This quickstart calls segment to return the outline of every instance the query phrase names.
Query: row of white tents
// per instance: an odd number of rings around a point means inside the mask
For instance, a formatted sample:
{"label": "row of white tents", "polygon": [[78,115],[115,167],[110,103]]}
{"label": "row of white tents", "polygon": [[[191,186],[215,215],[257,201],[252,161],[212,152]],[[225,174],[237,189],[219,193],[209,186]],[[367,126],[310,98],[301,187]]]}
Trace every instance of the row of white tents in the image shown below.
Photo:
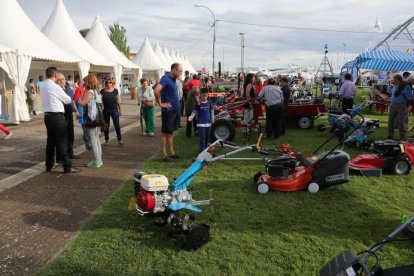
{"label": "row of white tents", "polygon": [[196,71],[186,57],[165,47],[161,48],[157,42],[152,48],[147,37],[132,62],[119,51],[111,41],[100,18],[96,17],[85,39],[80,34],[63,4],[62,0],[58,0],[54,9],[41,31],[37,28],[25,13],[16,0],[0,0],[0,67],[7,75],[14,86],[10,122],[30,121],[30,119],[25,99],[26,84],[30,70],[43,70],[47,67],[52,65],[57,67],[61,70],[78,71],[81,78],[92,72],[111,73],[114,77],[116,82],[120,84],[123,69],[129,69],[133,74],[136,81],[142,76],[160,78],[165,72],[170,71],[170,65],[175,62],[181,63],[184,69],[196,74]]}

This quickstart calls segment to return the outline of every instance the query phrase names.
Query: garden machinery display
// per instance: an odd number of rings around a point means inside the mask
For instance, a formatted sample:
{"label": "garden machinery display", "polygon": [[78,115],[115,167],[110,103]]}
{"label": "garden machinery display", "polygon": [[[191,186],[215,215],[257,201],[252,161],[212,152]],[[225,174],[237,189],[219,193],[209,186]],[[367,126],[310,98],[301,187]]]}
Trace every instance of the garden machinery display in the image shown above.
{"label": "garden machinery display", "polygon": [[[256,184],[257,193],[266,194],[271,190],[284,191],[293,191],[307,189],[312,193],[318,192],[320,188],[338,184],[349,182],[349,164],[350,156],[345,152],[337,149],[343,142],[342,140],[335,146],[331,150],[317,153],[322,149],[337,135],[333,134],[319,147],[311,154],[307,157],[303,158],[299,155],[295,155],[290,152],[275,158],[268,160],[266,164],[266,171],[257,173],[253,179]],[[355,127],[351,132],[343,135],[345,139],[357,129]],[[349,129],[347,126],[348,121],[344,121],[344,126],[341,130]],[[364,118],[360,113],[361,119],[362,125]]]}
{"label": "garden machinery display", "polygon": [[[368,147],[371,145],[371,141],[369,141],[369,137],[379,126],[379,119],[365,119],[363,124],[359,124],[355,119],[357,114],[361,114],[368,105],[373,101],[365,100],[360,104],[355,106],[353,109],[349,110],[349,114],[342,114],[342,111],[335,109],[330,109],[327,114],[331,132],[333,132],[337,129],[341,129],[345,127],[351,128],[356,130],[344,140],[343,139],[344,137],[339,136],[339,140],[343,140],[344,143],[350,146],[363,147]],[[318,130],[323,131],[328,128],[323,124],[318,125]],[[347,129],[343,131],[339,131],[336,133],[341,134],[346,133]]]}
{"label": "garden machinery display", "polygon": [[[414,223],[414,216],[404,222],[383,240],[379,242],[366,251],[356,254],[349,249],[342,252],[323,267],[320,271],[320,276],[352,276],[356,275],[375,276],[410,276],[414,275],[414,266],[413,264],[392,268],[382,269],[379,263],[379,258],[375,253],[385,245],[385,244],[396,241],[401,241],[411,239],[409,238],[403,238],[397,239],[396,236],[408,228],[413,227]],[[368,261],[372,256],[375,258],[375,262],[372,267],[368,267]]]}
{"label": "garden machinery display", "polygon": [[[189,250],[196,250],[210,240],[209,226],[204,224],[190,224],[194,217],[191,213],[197,213],[201,212],[200,205],[209,205],[213,200],[212,196],[207,200],[197,201],[192,198],[192,195],[188,189],[194,178],[207,164],[246,150],[259,151],[258,145],[253,145],[240,147],[225,141],[217,140],[199,154],[191,166],[170,184],[166,176],[159,174],[150,174],[143,172],[136,172],[134,175],[134,196],[130,201],[129,209],[136,209],[140,215],[147,216],[158,216],[162,223],[171,225],[174,233],[185,236],[184,249]],[[225,146],[233,148],[233,150],[224,154],[213,157],[212,152],[218,147],[223,147]]]}
{"label": "garden machinery display", "polygon": [[377,141],[372,144],[372,148],[376,151],[376,154],[364,154],[354,157],[350,162],[350,169],[360,172],[364,176],[381,176],[383,171],[398,175],[405,175],[410,173],[412,165],[414,161],[414,142],[399,142],[392,140],[380,140],[382,141]]}

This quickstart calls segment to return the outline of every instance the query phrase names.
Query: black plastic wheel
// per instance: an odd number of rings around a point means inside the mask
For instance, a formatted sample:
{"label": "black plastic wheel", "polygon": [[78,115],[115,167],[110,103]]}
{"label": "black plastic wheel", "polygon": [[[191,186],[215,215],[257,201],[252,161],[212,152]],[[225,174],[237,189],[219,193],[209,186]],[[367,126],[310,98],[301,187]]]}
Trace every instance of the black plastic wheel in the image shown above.
{"label": "black plastic wheel", "polygon": [[309,129],[313,127],[314,121],[313,117],[311,116],[301,116],[303,117],[298,117],[297,123],[299,128],[304,129]]}
{"label": "black plastic wheel", "polygon": [[222,119],[218,119],[212,126],[211,137],[212,141],[216,141],[216,140],[220,139],[224,141],[233,141],[236,133],[235,128],[232,122],[228,120]]}
{"label": "black plastic wheel", "polygon": [[317,126],[317,130],[321,132],[325,131],[327,128],[324,124],[320,124]]}
{"label": "black plastic wheel", "polygon": [[203,224],[199,224],[197,225],[191,225],[191,229],[186,235],[184,244],[183,249],[189,251],[193,251],[197,250],[206,243],[211,240],[210,234],[209,231],[210,226]]}
{"label": "black plastic wheel", "polygon": [[258,181],[261,175],[262,177],[263,173],[264,172],[257,172],[254,176],[253,178],[254,184],[257,184]]}
{"label": "black plastic wheel", "polygon": [[410,173],[411,169],[411,163],[407,159],[402,157],[398,157],[393,163],[392,168],[392,170],[395,175],[406,175]]}

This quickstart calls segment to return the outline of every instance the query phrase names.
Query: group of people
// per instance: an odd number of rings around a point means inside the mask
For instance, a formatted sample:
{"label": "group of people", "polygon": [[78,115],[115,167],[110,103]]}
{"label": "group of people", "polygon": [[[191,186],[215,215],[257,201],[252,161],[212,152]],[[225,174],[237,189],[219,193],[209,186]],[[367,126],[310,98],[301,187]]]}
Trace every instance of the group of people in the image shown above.
{"label": "group of people", "polygon": [[287,110],[288,105],[291,95],[291,91],[286,77],[270,78],[263,83],[261,78],[252,73],[248,73],[246,76],[241,72],[238,77],[238,95],[247,100],[247,102],[244,107],[244,123],[253,122],[253,125],[257,125],[260,117],[264,116],[264,107],[266,111],[266,120],[265,131],[266,137],[276,139],[285,134],[286,129],[284,115]]}
{"label": "group of people", "polygon": [[[49,172],[56,167],[56,163],[61,163],[64,169],[64,173],[75,173],[80,170],[73,167],[70,159],[78,159],[73,150],[74,140],[74,114],[83,130],[83,138],[86,148],[91,151],[92,159],[86,166],[90,168],[100,168],[103,166],[101,142],[99,136],[103,129],[105,140],[105,145],[109,144],[109,132],[110,118],[113,121],[119,145],[123,145],[119,120],[121,112],[120,96],[113,79],[109,77],[105,79],[105,84],[104,88],[100,90],[99,82],[96,76],[92,74],[87,75],[83,80],[81,85],[79,77],[75,77],[75,81],[67,81],[64,74],[60,72],[54,67],[50,67],[46,69],[46,80],[39,85],[39,91],[42,102],[44,114],[44,120],[47,131],[46,158],[46,172]],[[100,125],[92,124],[87,124],[96,113],[101,111],[105,123]]]}

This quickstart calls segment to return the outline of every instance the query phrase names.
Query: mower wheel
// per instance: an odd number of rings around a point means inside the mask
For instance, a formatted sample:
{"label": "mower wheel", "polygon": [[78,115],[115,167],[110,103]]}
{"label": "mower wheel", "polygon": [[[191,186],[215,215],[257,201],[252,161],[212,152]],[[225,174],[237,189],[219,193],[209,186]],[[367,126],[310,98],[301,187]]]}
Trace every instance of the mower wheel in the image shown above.
{"label": "mower wheel", "polygon": [[257,184],[257,183],[259,179],[263,174],[263,172],[259,172],[255,174],[253,178],[254,183]]}
{"label": "mower wheel", "polygon": [[224,141],[233,141],[233,140],[235,136],[235,128],[232,122],[228,120],[223,119],[219,119],[212,125],[211,136],[212,141],[216,141],[216,140],[220,139]]}
{"label": "mower wheel", "polygon": [[191,225],[191,228],[186,235],[184,244],[183,249],[189,251],[193,251],[197,250],[211,239],[209,231],[210,226],[203,224],[199,224],[197,225]]}
{"label": "mower wheel", "polygon": [[327,127],[323,124],[319,124],[317,127],[317,130],[321,132],[324,132],[325,131]]}
{"label": "mower wheel", "polygon": [[297,123],[299,128],[304,129],[309,129],[313,126],[314,122],[313,117],[311,116],[301,116],[303,117],[298,117],[298,119]]}
{"label": "mower wheel", "polygon": [[320,187],[318,183],[313,182],[309,184],[308,187],[308,191],[311,193],[317,193],[319,191]]}
{"label": "mower wheel", "polygon": [[397,175],[406,175],[410,173],[411,169],[411,164],[406,158],[400,157],[394,161],[392,169],[394,174]]}
{"label": "mower wheel", "polygon": [[265,182],[261,182],[261,183],[257,185],[257,192],[261,194],[266,194],[268,193],[270,189],[268,184]]}

